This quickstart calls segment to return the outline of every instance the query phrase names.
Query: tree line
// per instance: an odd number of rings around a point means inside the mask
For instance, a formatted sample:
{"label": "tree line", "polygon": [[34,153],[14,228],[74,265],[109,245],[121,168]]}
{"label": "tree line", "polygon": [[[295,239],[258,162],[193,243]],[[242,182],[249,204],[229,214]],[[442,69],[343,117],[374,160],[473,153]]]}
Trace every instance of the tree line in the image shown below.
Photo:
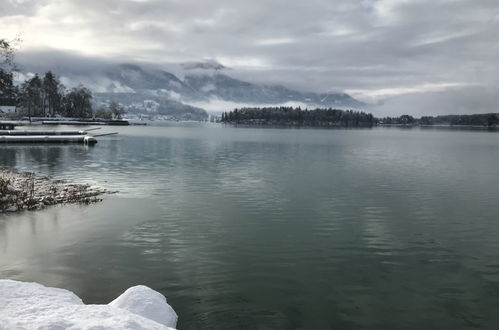
{"label": "tree line", "polygon": [[52,117],[58,115],[66,117],[87,118],[92,117],[93,113],[91,104],[92,94],[90,90],[82,86],[70,89],[66,88],[53,73],[49,71],[43,77],[39,77],[37,73],[31,78],[22,83],[18,89],[16,101],[17,105],[23,110],[25,115],[30,116],[47,116]]}
{"label": "tree line", "polygon": [[409,115],[405,115],[397,117],[386,117],[378,119],[378,123],[385,125],[397,125],[420,126],[448,125],[453,126],[472,126],[495,127],[499,124],[499,113],[486,113],[484,114],[454,115],[427,116],[423,116],[420,118],[415,118]]}
{"label": "tree line", "polygon": [[372,114],[360,111],[331,109],[315,109],[311,110],[291,107],[265,107],[261,108],[257,107],[251,108],[248,107],[222,113],[221,122],[226,123],[248,125],[273,125],[296,126],[342,127],[370,127],[378,125],[423,126],[447,125],[448,126],[477,126],[495,128],[499,123],[499,113],[474,114],[466,115],[456,115],[424,116],[419,119],[407,114],[396,117],[388,117],[376,118]]}
{"label": "tree line", "polygon": [[71,89],[67,89],[51,71],[46,72],[42,78],[37,74],[26,80],[19,86],[14,86],[12,73],[7,73],[0,69],[0,75],[2,79],[0,82],[0,105],[7,105],[16,106],[19,110],[21,114],[30,117],[51,117],[58,116],[81,118],[89,118],[93,116],[93,112],[91,100],[93,95],[88,88],[81,86]]}
{"label": "tree line", "polygon": [[[50,71],[46,72],[42,77],[36,74],[19,85],[14,85],[14,72],[17,70],[14,62],[14,52],[10,43],[4,39],[0,39],[0,105],[16,106],[19,110],[20,115],[31,117],[51,117],[58,116],[78,118],[90,118],[94,116],[94,110],[92,106],[92,94],[90,90],[82,85],[69,89],[65,87],[57,76]],[[102,107],[95,111],[95,115],[105,119],[116,118],[120,118],[124,111],[122,107],[115,103],[113,103],[106,108]]]}
{"label": "tree line", "polygon": [[256,107],[254,108],[248,108],[236,109],[232,111],[223,113],[221,120],[224,123],[271,125],[304,126],[361,127],[370,127],[376,124],[376,118],[371,114],[360,111],[332,109],[333,108],[323,109],[313,109],[313,110],[289,107],[264,107],[262,108]]}

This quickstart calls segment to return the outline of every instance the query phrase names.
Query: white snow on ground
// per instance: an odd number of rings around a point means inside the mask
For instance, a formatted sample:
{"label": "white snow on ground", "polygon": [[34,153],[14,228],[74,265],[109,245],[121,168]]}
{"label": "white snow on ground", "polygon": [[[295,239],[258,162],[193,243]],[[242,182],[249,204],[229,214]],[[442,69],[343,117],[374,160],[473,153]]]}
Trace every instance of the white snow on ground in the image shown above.
{"label": "white snow on ground", "polygon": [[14,330],[18,329],[29,330],[33,329],[70,330],[84,329],[103,330],[170,330],[176,326],[177,316],[172,307],[168,305],[164,296],[148,287],[142,286],[132,287],[108,305],[85,305],[80,298],[68,290],[46,287],[36,283],[31,283],[8,280],[0,280],[0,330]]}
{"label": "white snow on ground", "polygon": [[166,298],[160,293],[145,286],[135,286],[128,289],[121,295],[110,303],[109,306],[111,306],[124,309],[170,327],[175,327],[177,322],[177,315],[171,306],[167,304]]}

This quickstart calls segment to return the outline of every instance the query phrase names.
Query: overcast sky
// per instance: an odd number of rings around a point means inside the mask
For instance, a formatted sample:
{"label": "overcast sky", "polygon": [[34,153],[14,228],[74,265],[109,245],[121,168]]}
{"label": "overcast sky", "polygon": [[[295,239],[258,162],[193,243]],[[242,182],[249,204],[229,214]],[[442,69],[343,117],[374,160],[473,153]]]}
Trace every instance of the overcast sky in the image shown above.
{"label": "overcast sky", "polygon": [[82,56],[113,62],[147,62],[160,64],[177,62],[214,60],[230,68],[231,75],[255,82],[279,83],[302,90],[317,91],[344,91],[364,101],[383,102],[383,111],[405,112],[429,113],[499,111],[499,0],[310,0],[304,1],[278,0],[0,0],[0,37],[10,38],[20,33],[23,39],[20,54],[62,54],[70,61]]}

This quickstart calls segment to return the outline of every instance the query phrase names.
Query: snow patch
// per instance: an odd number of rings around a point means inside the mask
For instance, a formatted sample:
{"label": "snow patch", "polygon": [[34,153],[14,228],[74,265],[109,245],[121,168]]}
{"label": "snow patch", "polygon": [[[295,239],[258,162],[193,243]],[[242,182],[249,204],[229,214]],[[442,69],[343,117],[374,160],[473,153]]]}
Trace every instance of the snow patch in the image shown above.
{"label": "snow patch", "polygon": [[177,315],[171,306],[167,304],[165,296],[145,286],[139,285],[128,289],[121,295],[110,303],[109,306],[117,307],[142,316],[155,321],[161,324],[171,327],[175,327],[177,322]]}
{"label": "snow patch", "polygon": [[130,288],[108,305],[85,305],[80,298],[68,290],[46,287],[36,283],[31,283],[8,280],[0,280],[0,330],[23,329],[90,329],[109,330],[113,329],[148,330],[170,330],[176,326],[177,316],[173,309],[168,305],[164,296],[157,292],[145,286],[138,286]]}
{"label": "snow patch", "polygon": [[176,101],[181,102],[182,98],[182,95],[173,91],[168,91],[168,97],[172,100]]}

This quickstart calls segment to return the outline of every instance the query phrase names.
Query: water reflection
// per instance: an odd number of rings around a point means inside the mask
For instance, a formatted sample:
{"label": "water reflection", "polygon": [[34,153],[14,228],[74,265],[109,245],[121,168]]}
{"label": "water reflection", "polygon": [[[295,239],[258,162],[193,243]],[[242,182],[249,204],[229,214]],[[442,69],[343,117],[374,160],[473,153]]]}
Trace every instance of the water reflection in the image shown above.
{"label": "water reflection", "polygon": [[80,146],[2,148],[0,166],[11,166],[98,185],[121,192],[102,203],[89,207],[59,207],[40,212],[0,217],[0,276],[41,282],[74,290],[88,302],[107,302],[131,285],[142,283],[162,291],[180,314],[180,329],[254,328],[291,329],[320,328],[419,329],[437,325],[442,328],[497,327],[499,322],[495,316],[499,289],[498,197],[499,171],[499,148],[494,135],[475,132],[453,132],[410,130],[267,130],[169,126],[120,128],[120,136],[101,140],[95,148],[87,149]]}

